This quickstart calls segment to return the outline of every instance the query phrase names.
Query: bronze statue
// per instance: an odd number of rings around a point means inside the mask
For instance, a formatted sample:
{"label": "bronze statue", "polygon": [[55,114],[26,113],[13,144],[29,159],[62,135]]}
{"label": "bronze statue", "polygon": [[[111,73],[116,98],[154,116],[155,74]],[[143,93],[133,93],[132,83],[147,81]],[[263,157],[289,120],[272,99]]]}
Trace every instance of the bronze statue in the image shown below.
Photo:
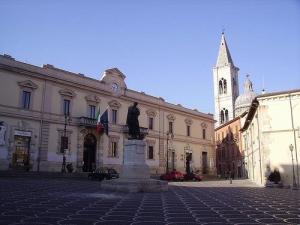
{"label": "bronze statue", "polygon": [[138,102],[134,102],[134,105],[129,107],[128,110],[127,119],[126,123],[128,126],[129,130],[129,134],[130,138],[128,139],[142,139],[142,137],[140,134],[140,129],[139,124],[138,117],[140,114],[140,112],[138,108],[137,109]]}

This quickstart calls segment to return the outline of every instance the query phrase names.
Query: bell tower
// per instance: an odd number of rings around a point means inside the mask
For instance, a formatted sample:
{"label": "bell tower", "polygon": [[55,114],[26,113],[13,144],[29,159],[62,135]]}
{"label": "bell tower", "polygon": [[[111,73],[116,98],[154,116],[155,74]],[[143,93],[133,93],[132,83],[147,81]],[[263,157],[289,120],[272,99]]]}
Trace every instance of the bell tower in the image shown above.
{"label": "bell tower", "polygon": [[212,68],[213,72],[214,82],[214,94],[215,112],[216,128],[223,124],[233,119],[235,114],[234,111],[234,107],[235,101],[239,95],[239,91],[238,74],[239,68],[235,67],[232,59],[225,39],[224,31],[223,29],[222,35],[216,67]]}

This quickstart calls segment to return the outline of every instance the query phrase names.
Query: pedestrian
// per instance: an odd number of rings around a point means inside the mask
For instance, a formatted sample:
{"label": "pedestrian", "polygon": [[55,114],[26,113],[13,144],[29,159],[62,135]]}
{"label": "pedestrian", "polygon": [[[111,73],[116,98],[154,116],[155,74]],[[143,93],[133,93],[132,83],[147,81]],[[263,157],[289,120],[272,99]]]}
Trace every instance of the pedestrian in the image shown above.
{"label": "pedestrian", "polygon": [[229,176],[230,184],[232,184],[233,173],[230,169]]}

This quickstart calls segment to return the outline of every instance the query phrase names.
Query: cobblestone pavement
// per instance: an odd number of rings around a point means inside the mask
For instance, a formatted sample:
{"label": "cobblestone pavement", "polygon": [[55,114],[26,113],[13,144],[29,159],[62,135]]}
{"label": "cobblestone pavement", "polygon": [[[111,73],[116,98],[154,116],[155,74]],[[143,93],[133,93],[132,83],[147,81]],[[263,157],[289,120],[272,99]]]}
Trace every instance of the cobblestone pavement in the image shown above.
{"label": "cobblestone pavement", "polygon": [[101,190],[101,182],[82,179],[67,180],[59,179],[47,179],[0,177],[0,224],[28,225],[41,224],[93,224],[97,225],[106,224],[135,225],[186,224],[220,224],[224,225],[229,224],[300,224],[300,191],[259,187],[247,180],[234,180],[232,185],[228,180],[192,182],[169,182],[169,192],[159,193],[126,193]]}

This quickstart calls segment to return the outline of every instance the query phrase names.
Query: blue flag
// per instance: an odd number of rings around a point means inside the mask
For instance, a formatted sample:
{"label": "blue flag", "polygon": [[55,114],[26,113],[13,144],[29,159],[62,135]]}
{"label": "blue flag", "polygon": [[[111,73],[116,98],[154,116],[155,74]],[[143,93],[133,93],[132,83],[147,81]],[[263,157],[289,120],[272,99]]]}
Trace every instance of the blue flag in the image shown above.
{"label": "blue flag", "polygon": [[101,124],[104,126],[105,130],[107,136],[108,134],[109,129],[108,122],[109,124],[108,117],[108,107],[101,116],[100,118]]}

